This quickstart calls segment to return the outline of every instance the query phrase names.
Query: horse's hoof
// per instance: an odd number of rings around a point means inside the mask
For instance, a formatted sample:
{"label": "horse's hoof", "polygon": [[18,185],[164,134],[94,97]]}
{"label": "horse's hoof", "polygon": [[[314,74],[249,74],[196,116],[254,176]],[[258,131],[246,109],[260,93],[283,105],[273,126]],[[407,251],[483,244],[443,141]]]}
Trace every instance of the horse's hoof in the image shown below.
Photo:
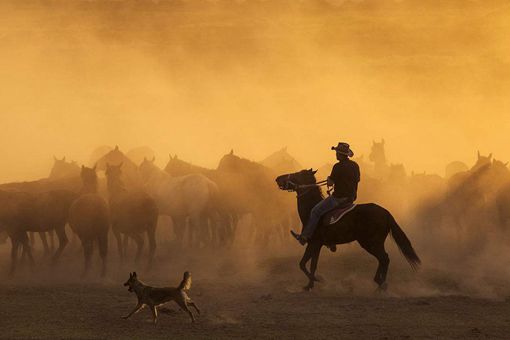
{"label": "horse's hoof", "polygon": [[303,291],[310,292],[311,291],[313,287],[309,286],[305,286],[304,288],[303,286]]}
{"label": "horse's hoof", "polygon": [[316,275],[314,279],[315,282],[317,282],[321,283],[325,281],[323,277],[319,275]]}
{"label": "horse's hoof", "polygon": [[379,285],[376,290],[375,293],[378,294],[385,294],[387,290],[388,286],[388,284],[386,283],[382,283],[384,284]]}

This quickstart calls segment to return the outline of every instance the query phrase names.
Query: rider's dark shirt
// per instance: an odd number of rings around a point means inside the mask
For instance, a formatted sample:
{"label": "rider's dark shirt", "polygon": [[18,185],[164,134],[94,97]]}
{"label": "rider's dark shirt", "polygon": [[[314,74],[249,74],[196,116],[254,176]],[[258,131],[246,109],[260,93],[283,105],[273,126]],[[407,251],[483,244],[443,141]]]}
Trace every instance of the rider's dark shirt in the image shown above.
{"label": "rider's dark shirt", "polygon": [[339,162],[334,165],[330,177],[334,183],[334,189],[333,196],[338,198],[343,197],[349,197],[354,201],[357,197],[357,193],[358,183],[360,180],[360,172],[358,164],[350,159],[346,159]]}

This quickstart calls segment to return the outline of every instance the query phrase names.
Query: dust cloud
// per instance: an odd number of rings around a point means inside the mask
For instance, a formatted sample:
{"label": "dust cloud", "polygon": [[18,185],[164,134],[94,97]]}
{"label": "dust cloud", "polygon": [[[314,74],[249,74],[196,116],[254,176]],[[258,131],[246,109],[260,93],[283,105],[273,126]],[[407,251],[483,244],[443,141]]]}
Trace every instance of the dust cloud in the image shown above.
{"label": "dust cloud", "polygon": [[[460,294],[488,297],[508,296],[508,255],[508,169],[495,161],[510,160],[506,142],[509,129],[510,47],[508,39],[510,8],[505,1],[364,1],[47,1],[2,1],[0,5],[0,151],[2,159],[0,182],[28,181],[48,177],[55,156],[89,166],[93,150],[102,145],[117,146],[124,152],[142,145],[153,148],[157,165],[164,169],[170,154],[212,170],[233,147],[235,154],[257,162],[286,145],[302,167],[321,168],[321,180],[329,170],[322,165],[335,161],[329,146],[348,140],[361,167],[360,203],[374,201],[390,209],[412,241],[424,264],[421,271],[413,275],[393,245],[388,245],[392,261],[389,280],[397,296]],[[177,281],[183,271],[191,268],[199,279],[256,282],[269,280],[292,292],[301,289],[297,282],[304,279],[296,264],[302,249],[287,236],[289,228],[300,228],[296,221],[284,225],[264,248],[254,244],[250,216],[243,216],[232,249],[178,249],[170,221],[159,221],[157,270],[146,274],[157,282]],[[371,279],[377,263],[356,245],[340,247],[340,256],[324,254],[319,268],[326,280],[323,286],[340,293],[367,295],[374,288]],[[51,274],[21,272],[16,280],[20,283],[73,281],[64,270]],[[116,268],[106,279],[117,283],[132,267],[118,265],[113,240],[110,245],[110,266]],[[82,259],[77,239],[71,243],[62,268],[71,268]],[[368,158],[384,137],[385,156],[374,161]],[[448,176],[446,165],[456,160],[466,165]],[[491,152],[495,155],[482,165],[475,165]],[[36,256],[42,255],[41,244],[36,241]],[[2,258],[8,260],[7,243],[2,250]],[[288,205],[294,204],[292,194],[288,194]]]}

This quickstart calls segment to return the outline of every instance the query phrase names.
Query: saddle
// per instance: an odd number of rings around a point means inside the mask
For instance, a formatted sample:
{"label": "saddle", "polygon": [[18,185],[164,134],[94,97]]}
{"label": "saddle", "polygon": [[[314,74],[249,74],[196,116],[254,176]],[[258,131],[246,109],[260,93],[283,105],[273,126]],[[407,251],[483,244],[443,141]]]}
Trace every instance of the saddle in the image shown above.
{"label": "saddle", "polygon": [[352,203],[349,204],[349,205],[337,208],[328,212],[323,215],[322,220],[324,225],[328,226],[336,223],[344,216],[349,212],[353,210],[356,206],[356,204]]}

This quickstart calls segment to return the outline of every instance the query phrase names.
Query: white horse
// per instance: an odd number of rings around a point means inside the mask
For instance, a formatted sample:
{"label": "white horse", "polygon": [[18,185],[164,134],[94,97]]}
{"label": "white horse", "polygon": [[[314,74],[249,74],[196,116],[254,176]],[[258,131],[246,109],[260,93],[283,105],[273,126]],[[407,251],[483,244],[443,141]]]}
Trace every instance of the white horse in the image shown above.
{"label": "white horse", "polygon": [[207,227],[208,219],[212,223],[216,222],[218,189],[217,185],[205,176],[201,174],[193,174],[175,177],[160,169],[154,163],[154,158],[151,160],[144,159],[139,168],[140,175],[145,184],[146,189],[154,198],[158,204],[160,214],[170,216],[173,221],[175,233],[178,241],[182,242],[184,238],[184,231],[186,224],[186,219],[189,218],[189,242],[193,243],[193,233],[197,233],[197,242],[203,241],[205,243],[210,242],[210,235]]}

